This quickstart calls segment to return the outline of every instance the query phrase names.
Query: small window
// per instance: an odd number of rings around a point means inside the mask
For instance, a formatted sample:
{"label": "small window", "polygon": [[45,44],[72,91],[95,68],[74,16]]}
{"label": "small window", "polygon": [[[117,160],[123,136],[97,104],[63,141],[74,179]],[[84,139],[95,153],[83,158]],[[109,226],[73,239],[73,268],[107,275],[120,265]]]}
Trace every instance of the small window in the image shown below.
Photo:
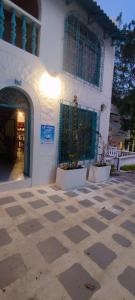
{"label": "small window", "polygon": [[24,10],[30,14],[34,17],[38,19],[39,19],[39,14],[38,1],[36,0],[10,0],[18,6],[22,8]]}
{"label": "small window", "polygon": [[80,78],[97,86],[99,86],[100,76],[100,70],[101,52],[101,48],[98,39],[94,33],[93,33],[82,23],[81,23],[75,16],[71,15],[67,17],[65,27],[65,36],[64,59],[64,70]]}

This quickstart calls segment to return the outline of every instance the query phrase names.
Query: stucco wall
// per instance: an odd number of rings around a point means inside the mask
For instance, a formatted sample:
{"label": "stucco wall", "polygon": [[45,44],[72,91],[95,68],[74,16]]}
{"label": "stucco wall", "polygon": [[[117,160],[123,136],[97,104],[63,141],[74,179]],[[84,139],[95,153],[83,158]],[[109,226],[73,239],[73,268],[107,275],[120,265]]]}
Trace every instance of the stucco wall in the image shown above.
{"label": "stucco wall", "polygon": [[112,83],[113,77],[114,55],[114,49],[112,46],[110,38],[104,39],[104,32],[98,25],[93,23],[88,27],[92,30],[97,34],[102,45],[102,58],[101,79],[101,85],[99,89],[83,81],[84,80],[77,79],[73,76],[65,73],[63,75],[63,55],[64,33],[64,26],[65,18],[68,13],[73,12],[76,14],[87,24],[88,20],[87,14],[74,2],[70,5],[65,5],[65,1],[61,0],[46,0],[42,2],[42,18],[43,26],[41,32],[41,38],[42,42],[40,48],[40,54],[41,60],[45,62],[46,67],[48,71],[58,74],[62,80],[62,91],[61,98],[69,101],[72,100],[74,95],[78,95],[78,102],[83,105],[88,106],[95,110],[100,111],[101,104],[104,103],[106,106],[106,111],[101,115],[100,130],[102,134],[105,141],[107,142],[108,135],[109,121],[109,116],[111,103]]}
{"label": "stucco wall", "polygon": [[[31,164],[32,184],[46,183],[54,181],[57,162],[58,134],[59,120],[59,103],[61,99],[72,101],[74,95],[77,95],[79,104],[89,107],[99,112],[102,103],[106,104],[106,110],[100,114],[100,130],[106,143],[108,138],[109,118],[110,109],[113,66],[114,49],[111,45],[110,39],[103,40],[103,31],[93,23],[93,30],[96,30],[103,43],[103,62],[104,66],[102,74],[102,81],[103,83],[100,88],[96,88],[89,84],[83,81],[63,72],[63,52],[64,30],[64,22],[66,14],[71,10],[76,11],[86,20],[86,14],[79,7],[74,4],[70,6],[66,6],[64,0],[42,0],[41,15],[42,26],[41,29],[41,41],[40,45],[39,58],[35,57],[32,55],[1,40],[0,43],[0,55],[1,59],[0,64],[0,89],[7,86],[14,86],[14,80],[17,79],[22,81],[20,88],[28,94],[31,100],[32,110],[32,130],[31,153]],[[61,96],[56,100],[47,98],[41,93],[40,86],[40,80],[42,76],[46,71],[54,75],[55,73],[61,79],[62,87]],[[55,143],[51,145],[40,145],[40,124],[46,124],[55,125],[56,128]]]}

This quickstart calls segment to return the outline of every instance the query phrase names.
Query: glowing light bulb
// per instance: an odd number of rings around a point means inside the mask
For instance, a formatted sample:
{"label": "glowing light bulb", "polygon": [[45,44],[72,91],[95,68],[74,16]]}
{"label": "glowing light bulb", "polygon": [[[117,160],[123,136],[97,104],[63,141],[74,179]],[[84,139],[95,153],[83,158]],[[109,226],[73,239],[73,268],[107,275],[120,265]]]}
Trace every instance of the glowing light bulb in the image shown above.
{"label": "glowing light bulb", "polygon": [[19,111],[18,112],[18,117],[22,118],[23,116],[23,112]]}
{"label": "glowing light bulb", "polygon": [[43,74],[40,80],[40,89],[41,93],[47,97],[54,99],[58,98],[60,96],[61,92],[61,82],[59,78],[58,77],[54,77],[50,76],[47,72],[46,74]]}

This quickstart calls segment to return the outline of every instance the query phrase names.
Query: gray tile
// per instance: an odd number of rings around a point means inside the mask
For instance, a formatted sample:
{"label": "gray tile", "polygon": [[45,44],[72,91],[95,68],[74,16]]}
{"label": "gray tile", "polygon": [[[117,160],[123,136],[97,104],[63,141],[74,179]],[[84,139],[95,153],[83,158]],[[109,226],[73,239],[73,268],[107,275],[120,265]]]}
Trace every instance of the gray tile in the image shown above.
{"label": "gray tile", "polygon": [[64,232],[64,233],[72,242],[77,243],[81,242],[83,240],[89,236],[89,233],[80,227],[81,226],[75,225],[77,226],[72,227],[69,229],[65,231]]}
{"label": "gray tile", "polygon": [[130,206],[134,203],[133,202],[127,199],[122,199],[124,200],[120,200],[120,202],[125,204],[129,206]]}
{"label": "gray tile", "polygon": [[90,207],[94,205],[94,203],[87,199],[84,200],[79,201],[79,203],[83,206],[87,208]]}
{"label": "gray tile", "polygon": [[131,193],[132,194],[128,194],[127,197],[133,200],[135,200],[135,194]]}
{"label": "gray tile", "polygon": [[113,185],[113,181],[112,183],[110,180],[104,184],[107,186],[108,185],[109,186]]}
{"label": "gray tile", "polygon": [[51,211],[43,215],[48,219],[48,220],[55,223],[63,219],[65,217],[63,215],[56,210],[52,210],[54,211]]}
{"label": "gray tile", "polygon": [[123,273],[118,276],[118,280],[121,285],[128,290],[131,294],[135,296],[135,268],[131,267],[132,266],[127,266],[125,270],[124,269]]}
{"label": "gray tile", "polygon": [[42,189],[38,189],[37,192],[41,194],[46,194],[47,192],[46,191]]}
{"label": "gray tile", "polygon": [[99,190],[99,187],[97,185],[87,184],[87,186],[91,189],[95,190]]}
{"label": "gray tile", "polygon": [[100,190],[102,187],[102,190],[105,186],[106,185],[98,184],[97,186]]}
{"label": "gray tile", "polygon": [[119,195],[124,195],[122,194],[126,193],[118,189],[113,189],[112,191]]}
{"label": "gray tile", "polygon": [[11,207],[7,208],[6,209],[7,214],[8,213],[10,217],[16,217],[26,213],[26,212],[22,206],[18,205],[14,206]]}
{"label": "gray tile", "polygon": [[114,183],[110,182],[106,182],[104,185],[104,187],[108,188],[109,186],[109,188],[113,186]]}
{"label": "gray tile", "polygon": [[73,191],[69,191],[64,194],[69,197],[75,197],[79,195]]}
{"label": "gray tile", "polygon": [[111,179],[110,182],[114,183],[118,183],[120,182],[116,179]]}
{"label": "gray tile", "polygon": [[106,209],[102,209],[99,213],[98,211],[98,214],[108,220],[111,220],[117,216],[118,215]]}
{"label": "gray tile", "polygon": [[[104,182],[105,183],[101,183],[97,185],[100,189],[105,187],[105,189],[108,185],[108,184]],[[109,185],[110,186],[112,183],[109,184]]]}
{"label": "gray tile", "polygon": [[10,196],[8,197],[6,197],[0,198],[0,205],[3,205],[12,203],[16,201],[16,199],[14,197]]}
{"label": "gray tile", "polygon": [[74,213],[78,212],[78,209],[75,207],[71,205],[65,207],[69,212]]}
{"label": "gray tile", "polygon": [[79,263],[77,263],[73,265],[68,269],[66,271],[62,273],[58,276],[59,280],[64,287],[71,298],[73,300],[89,300],[96,291],[100,289],[100,285]]}
{"label": "gray tile", "polygon": [[100,232],[104,230],[109,226],[107,225],[96,218],[94,217],[90,217],[89,219],[85,220],[84,219],[84,223],[90,227],[94,230],[99,233]]}
{"label": "gray tile", "polygon": [[63,198],[56,194],[57,195],[48,196],[48,198],[50,198],[53,202],[57,203],[65,201]]}
{"label": "gray tile", "polygon": [[131,222],[133,221],[127,220],[125,222],[120,225],[120,226],[128,231],[133,234],[135,234],[135,223]]}
{"label": "gray tile", "polygon": [[106,192],[104,193],[107,197],[112,198],[116,197],[117,196],[109,192]]}
{"label": "gray tile", "polygon": [[23,277],[25,274],[27,270],[22,258],[20,254],[15,254],[15,255],[8,257],[0,262],[0,287],[1,289],[4,288],[14,282],[19,278]]}
{"label": "gray tile", "polygon": [[58,187],[59,186],[53,185],[51,186],[50,187],[50,188],[56,191],[58,191],[62,189]]}
{"label": "gray tile", "polygon": [[133,187],[132,186],[132,184],[130,183],[124,185],[127,186],[129,188]]}
{"label": "gray tile", "polygon": [[3,246],[7,245],[12,242],[12,240],[8,233],[6,229],[2,228],[1,230],[0,228],[0,247]]}
{"label": "gray tile", "polygon": [[29,220],[23,223],[18,225],[18,229],[21,231],[24,236],[26,236],[32,233],[34,233],[42,229],[43,227],[40,222],[36,219],[33,219]]}
{"label": "gray tile", "polygon": [[23,192],[18,194],[20,195],[20,196],[25,199],[30,198],[34,196],[34,194],[30,192]]}
{"label": "gray tile", "polygon": [[135,217],[135,213],[131,215],[134,219]]}
{"label": "gray tile", "polygon": [[38,298],[36,297],[32,297],[32,298],[27,299],[29,300],[38,300]]}
{"label": "gray tile", "polygon": [[38,200],[30,202],[28,203],[33,207],[31,208],[37,209],[48,205],[46,202],[41,199]]}
{"label": "gray tile", "polygon": [[98,187],[102,187],[103,188],[107,186],[106,184],[98,184]]}
{"label": "gray tile", "polygon": [[85,188],[79,188],[78,191],[83,193],[86,194],[90,193],[91,191],[89,189]]}
{"label": "gray tile", "polygon": [[107,192],[105,193],[104,194],[104,195],[110,198],[113,198],[117,196],[112,193]]}
{"label": "gray tile", "polygon": [[121,212],[123,212],[125,209],[122,207],[118,205],[113,205],[112,207],[117,210]]}
{"label": "gray tile", "polygon": [[132,244],[131,243],[128,239],[123,236],[119,234],[114,234],[112,237],[117,243],[124,247],[128,247]]}
{"label": "gray tile", "polygon": [[108,200],[100,196],[95,196],[93,197],[96,201],[101,202],[107,201]]}
{"label": "gray tile", "polygon": [[68,252],[68,249],[61,244],[56,238],[52,237],[44,241],[38,243],[37,246],[40,252],[43,256],[44,258],[49,264],[53,262],[60,257]]}
{"label": "gray tile", "polygon": [[120,186],[120,189],[126,191],[128,190],[127,186]]}
{"label": "gray tile", "polygon": [[95,244],[86,250],[85,249],[85,254],[89,256],[100,268],[105,269],[111,264],[114,259],[116,259],[117,256],[116,256],[115,252],[114,252],[103,244],[101,243],[95,243]]}

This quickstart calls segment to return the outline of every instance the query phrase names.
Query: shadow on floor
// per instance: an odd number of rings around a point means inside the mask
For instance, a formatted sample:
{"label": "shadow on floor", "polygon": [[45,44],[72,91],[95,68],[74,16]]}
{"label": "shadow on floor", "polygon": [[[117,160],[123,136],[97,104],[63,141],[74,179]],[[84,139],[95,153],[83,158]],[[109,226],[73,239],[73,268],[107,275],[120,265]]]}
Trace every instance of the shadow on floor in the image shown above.
{"label": "shadow on floor", "polygon": [[24,178],[24,154],[22,152],[18,152],[17,154],[17,158],[15,162],[10,162],[6,159],[0,159],[0,182],[8,181],[13,180],[21,179]]}

